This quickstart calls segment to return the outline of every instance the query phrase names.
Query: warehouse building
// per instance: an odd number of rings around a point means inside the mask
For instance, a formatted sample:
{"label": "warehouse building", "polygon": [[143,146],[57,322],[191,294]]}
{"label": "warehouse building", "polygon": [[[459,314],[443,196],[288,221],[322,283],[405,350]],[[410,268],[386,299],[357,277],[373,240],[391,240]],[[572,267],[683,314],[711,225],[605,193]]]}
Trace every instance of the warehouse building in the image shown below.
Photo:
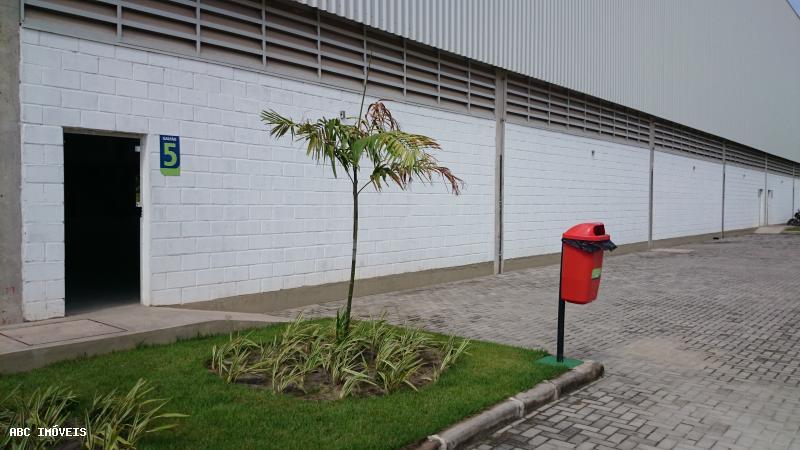
{"label": "warehouse building", "polygon": [[0,201],[0,323],[44,319],[127,302],[263,311],[342,298],[349,273],[351,212],[349,184],[309,160],[299,145],[271,139],[258,114],[268,107],[299,119],[356,114],[369,60],[368,98],[386,98],[404,129],[434,137],[444,146],[438,159],[466,182],[465,193],[455,198],[437,184],[362,196],[357,295],[484,275],[555,261],[562,231],[575,222],[600,219],[623,249],[631,250],[740,233],[762,225],[784,223],[800,205],[800,20],[785,0],[669,2],[629,0],[600,2],[500,0],[298,0],[8,0],[2,6]]}

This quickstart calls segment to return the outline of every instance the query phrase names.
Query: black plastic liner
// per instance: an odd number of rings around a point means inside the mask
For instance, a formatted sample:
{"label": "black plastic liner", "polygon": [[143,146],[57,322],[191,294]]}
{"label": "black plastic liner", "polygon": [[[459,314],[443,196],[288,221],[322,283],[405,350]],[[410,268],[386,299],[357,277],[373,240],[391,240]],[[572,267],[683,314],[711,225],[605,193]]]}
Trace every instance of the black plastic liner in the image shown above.
{"label": "black plastic liner", "polygon": [[562,243],[581,250],[588,253],[593,253],[597,251],[614,251],[617,247],[611,240],[601,241],[587,241],[562,238]]}

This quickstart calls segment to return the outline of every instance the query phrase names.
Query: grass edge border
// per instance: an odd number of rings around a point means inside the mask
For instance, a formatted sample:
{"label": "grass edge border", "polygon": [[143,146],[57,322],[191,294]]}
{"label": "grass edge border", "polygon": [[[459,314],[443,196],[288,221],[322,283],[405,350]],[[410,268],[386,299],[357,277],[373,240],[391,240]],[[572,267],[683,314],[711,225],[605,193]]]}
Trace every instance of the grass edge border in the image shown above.
{"label": "grass edge border", "polygon": [[604,373],[604,366],[599,362],[587,360],[582,364],[552,380],[543,381],[530,389],[519,393],[491,407],[476,415],[463,420],[446,428],[438,433],[428,436],[426,440],[414,448],[418,450],[453,450],[461,448],[481,437],[512,422],[523,418],[537,409],[558,399],[602,377]]}

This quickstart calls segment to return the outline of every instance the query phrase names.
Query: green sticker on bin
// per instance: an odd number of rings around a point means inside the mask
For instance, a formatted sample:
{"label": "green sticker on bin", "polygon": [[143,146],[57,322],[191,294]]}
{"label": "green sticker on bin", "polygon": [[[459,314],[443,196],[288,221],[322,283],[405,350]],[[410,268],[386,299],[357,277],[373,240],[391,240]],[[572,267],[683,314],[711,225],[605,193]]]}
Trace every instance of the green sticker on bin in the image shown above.
{"label": "green sticker on bin", "polygon": [[596,279],[600,278],[602,269],[600,268],[595,268],[594,270],[593,268],[591,275],[591,279]]}

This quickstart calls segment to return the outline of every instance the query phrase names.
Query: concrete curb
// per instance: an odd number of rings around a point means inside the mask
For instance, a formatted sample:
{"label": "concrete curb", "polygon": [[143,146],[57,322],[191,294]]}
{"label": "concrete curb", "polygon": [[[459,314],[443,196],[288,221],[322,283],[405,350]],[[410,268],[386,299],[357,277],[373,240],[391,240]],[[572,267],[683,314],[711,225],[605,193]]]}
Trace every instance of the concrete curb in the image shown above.
{"label": "concrete curb", "polygon": [[586,361],[579,366],[560,376],[555,379],[543,382],[531,389],[520,393],[474,416],[464,420],[434,435],[429,436],[425,442],[418,446],[416,450],[451,450],[463,448],[466,444],[481,436],[485,435],[512,421],[522,418],[544,405],[554,401],[563,396],[603,376],[604,366],[598,362]]}
{"label": "concrete curb", "polygon": [[246,329],[267,326],[271,323],[242,320],[225,320],[219,319],[167,328],[115,335],[93,340],[63,343],[57,345],[21,350],[0,355],[0,374],[7,374],[26,371],[42,367],[56,362],[132,349],[140,345],[168,344],[178,340],[204,336],[223,334]]}

